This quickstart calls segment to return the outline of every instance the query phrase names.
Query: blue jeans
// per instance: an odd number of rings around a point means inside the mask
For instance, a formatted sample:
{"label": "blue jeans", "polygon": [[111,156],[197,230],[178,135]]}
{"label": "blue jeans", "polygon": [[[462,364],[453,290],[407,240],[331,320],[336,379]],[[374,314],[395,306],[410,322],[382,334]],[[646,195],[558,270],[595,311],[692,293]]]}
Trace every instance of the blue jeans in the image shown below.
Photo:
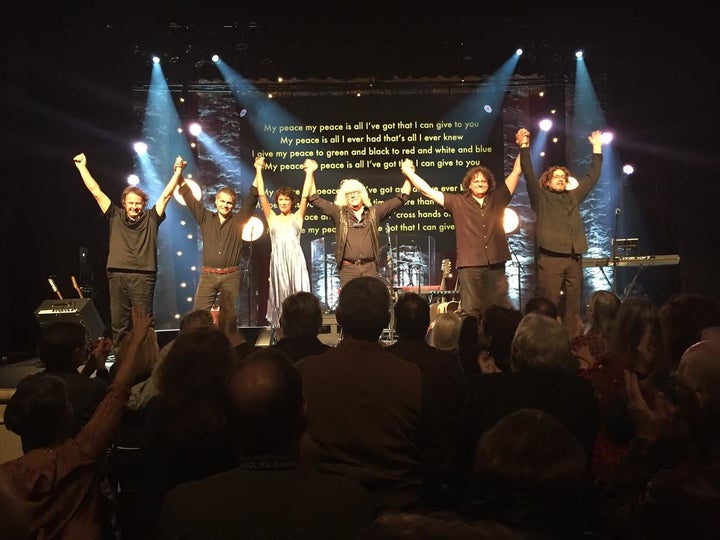
{"label": "blue jeans", "polygon": [[236,271],[231,273],[225,274],[201,273],[195,294],[194,309],[203,309],[210,310],[220,294],[230,299],[228,302],[237,309],[237,300],[240,292],[242,271]]}
{"label": "blue jeans", "polygon": [[116,346],[118,342],[131,328],[131,307],[135,304],[142,304],[147,314],[152,316],[153,312],[154,295],[156,280],[156,275],[139,273],[108,271],[107,275],[108,279],[112,335],[113,342]]}

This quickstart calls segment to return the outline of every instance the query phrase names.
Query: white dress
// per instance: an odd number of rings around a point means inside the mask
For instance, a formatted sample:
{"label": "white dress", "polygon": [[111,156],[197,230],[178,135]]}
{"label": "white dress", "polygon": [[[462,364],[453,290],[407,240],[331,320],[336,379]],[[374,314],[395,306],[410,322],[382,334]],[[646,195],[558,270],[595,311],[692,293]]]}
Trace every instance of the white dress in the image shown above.
{"label": "white dress", "polygon": [[300,243],[300,237],[302,230],[302,221],[298,214],[294,214],[290,220],[277,216],[268,227],[271,240],[271,252],[269,268],[269,290],[266,317],[272,328],[279,327],[279,320],[283,301],[290,295],[300,291],[310,291],[310,283],[305,256]]}

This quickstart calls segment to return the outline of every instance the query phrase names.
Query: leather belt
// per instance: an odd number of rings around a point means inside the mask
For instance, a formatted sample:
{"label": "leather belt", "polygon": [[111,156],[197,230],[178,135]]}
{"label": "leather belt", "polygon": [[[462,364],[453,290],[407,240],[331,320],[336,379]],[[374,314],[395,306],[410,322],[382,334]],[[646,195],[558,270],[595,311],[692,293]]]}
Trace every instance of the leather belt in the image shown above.
{"label": "leather belt", "polygon": [[353,260],[343,259],[343,265],[355,265],[357,266],[373,262],[375,261],[374,257],[369,259],[359,259]]}
{"label": "leather belt", "polygon": [[239,270],[239,266],[228,267],[224,268],[219,268],[203,266],[202,271],[203,273],[218,274],[226,274],[233,273]]}

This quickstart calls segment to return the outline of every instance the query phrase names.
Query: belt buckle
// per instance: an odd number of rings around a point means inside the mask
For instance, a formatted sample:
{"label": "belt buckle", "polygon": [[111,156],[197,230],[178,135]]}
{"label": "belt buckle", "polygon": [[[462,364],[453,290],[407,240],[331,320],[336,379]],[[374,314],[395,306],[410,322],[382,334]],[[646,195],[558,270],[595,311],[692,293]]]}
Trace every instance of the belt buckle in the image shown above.
{"label": "belt buckle", "polygon": [[358,266],[362,264],[362,259],[357,259],[352,263],[357,266]]}

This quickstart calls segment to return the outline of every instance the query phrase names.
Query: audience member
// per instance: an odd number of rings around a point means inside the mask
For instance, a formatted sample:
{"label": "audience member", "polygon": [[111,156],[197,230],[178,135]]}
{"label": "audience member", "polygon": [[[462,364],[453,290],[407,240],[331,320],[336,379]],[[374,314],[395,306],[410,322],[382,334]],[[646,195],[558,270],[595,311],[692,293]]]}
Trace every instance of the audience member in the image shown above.
{"label": "audience member", "polygon": [[[61,378],[65,383],[69,399],[73,409],[73,425],[72,435],[76,435],[92,416],[96,408],[103,398],[108,388],[108,374],[105,363],[113,342],[108,338],[101,338],[93,344],[91,352],[87,354],[90,348],[85,327],[80,322],[60,320],[49,325],[43,329],[38,348],[38,356],[45,368],[44,372]],[[83,363],[82,373],[78,370]]]}
{"label": "audience member", "polygon": [[577,363],[570,353],[568,332],[561,323],[556,319],[533,313],[523,316],[511,344],[510,371],[476,375],[468,379],[466,389],[466,401],[460,411],[454,432],[460,467],[460,475],[469,470],[475,445],[480,436],[489,429],[502,417],[521,408],[536,408],[556,415],[580,441],[587,455],[587,461],[590,465],[599,421],[598,404],[589,381],[579,376]]}
{"label": "audience member", "polygon": [[[133,386],[128,404],[128,409],[139,410],[144,409],[150,399],[158,394],[157,384],[159,368],[174,343],[175,337],[160,349],[157,355],[157,359],[148,378]],[[187,313],[181,318],[177,335],[201,327],[211,327],[215,325],[210,310],[204,309],[196,309]]]}
{"label": "audience member", "polygon": [[458,351],[460,331],[461,327],[461,319],[460,314],[454,313],[441,313],[437,315],[434,321],[432,321],[427,331],[427,340],[430,345],[435,348],[443,351],[447,351],[457,355]]}
{"label": "audience member", "polygon": [[655,364],[661,361],[660,335],[657,310],[650,300],[640,297],[626,299],[619,307],[615,326],[607,351],[600,355],[595,365],[580,372],[581,376],[588,379],[592,384],[598,401],[600,412],[600,427],[594,448],[593,467],[596,480],[600,483],[614,467],[627,448],[633,434],[631,419],[627,412],[624,388],[624,370],[631,370],[644,380],[653,369]]}
{"label": "audience member", "polygon": [[301,468],[298,461],[299,443],[305,424],[305,406],[300,375],[286,356],[279,350],[264,347],[240,360],[231,376],[229,402],[230,420],[237,435],[238,465],[230,471],[176,486],[165,497],[160,517],[160,537],[165,539],[250,538],[286,538],[339,539],[354,538],[371,523],[375,513],[369,493],[358,484],[342,477]]}
{"label": "audience member", "polygon": [[480,349],[479,320],[479,314],[474,310],[471,312],[462,312],[460,315],[460,325],[457,342],[457,354],[463,375],[466,376],[468,372],[467,369],[473,370],[472,364],[477,365],[477,360]]}
{"label": "audience member", "polygon": [[104,457],[121,420],[137,365],[137,350],[152,321],[142,305],[134,305],[131,311],[132,322],[131,338],[126,359],[120,367],[105,396],[90,419],[75,437],[70,436],[73,430],[73,413],[65,382],[59,377],[42,372],[30,375],[21,380],[5,411],[4,418],[8,428],[21,437],[24,455],[16,459],[0,464],[0,493],[15,500],[20,507],[17,511],[29,514],[31,524],[27,534],[27,538],[75,538],[105,540],[114,536],[111,520],[112,508],[101,487],[105,476]]}
{"label": "audience member", "polygon": [[483,313],[479,325],[479,344],[480,348],[479,355],[476,359],[472,374],[481,372],[510,371],[510,357],[512,341],[516,330],[523,316],[519,310],[494,304],[487,307]]}
{"label": "audience member", "polygon": [[219,307],[218,326],[227,336],[233,349],[236,358],[242,358],[253,352],[259,348],[256,344],[254,340],[248,340],[245,333],[239,328],[237,318],[237,310],[232,297],[226,294],[220,293],[219,298]]}
{"label": "audience member", "polygon": [[320,354],[328,350],[331,346],[321,341],[318,336],[322,328],[323,318],[322,309],[318,299],[312,292],[300,291],[285,298],[283,302],[279,321],[282,337],[271,346],[283,352],[295,363],[307,356]]}
{"label": "audience member", "polygon": [[669,395],[658,393],[651,402],[645,399],[636,374],[629,371],[625,373],[626,392],[633,420],[635,437],[611,480],[605,487],[605,514],[603,520],[610,538],[650,538],[657,540],[688,538],[695,540],[716,539],[720,528],[720,465],[718,450],[720,446],[720,344],[716,341],[701,341],[689,347],[683,355],[672,378],[675,405],[670,404]]}
{"label": "audience member", "polygon": [[233,431],[227,416],[227,386],[232,364],[235,357],[228,337],[222,330],[212,327],[202,327],[178,335],[159,370],[158,393],[147,405],[142,437],[145,465],[144,484],[137,502],[135,522],[149,532],[154,530],[162,499],[166,492],[177,484],[228,471],[235,465],[237,458],[233,448]]}
{"label": "audience member", "polygon": [[523,316],[529,313],[536,313],[557,319],[559,318],[559,314],[557,306],[551,299],[543,296],[532,296],[525,304],[523,312]]}
{"label": "audience member", "polygon": [[[423,472],[423,504],[430,505],[442,504],[449,497],[455,496],[447,491],[453,486],[447,485],[452,464],[453,453],[449,439],[450,428],[463,400],[463,384],[462,373],[457,355],[430,346],[424,339],[430,320],[430,307],[426,298],[414,292],[407,292],[400,295],[393,307],[394,313],[394,325],[397,337],[395,343],[387,347],[388,351],[397,355],[407,361],[418,365],[423,375],[423,395],[425,399],[425,411],[429,414],[437,415],[437,421],[432,423],[440,429],[437,435],[443,442],[435,447],[444,449],[444,455],[436,456],[425,456],[422,462],[431,464],[434,469],[426,468]],[[441,464],[441,470],[437,469],[437,464]]]}
{"label": "audience member", "polygon": [[297,364],[302,374],[307,407],[308,426],[303,441],[303,459],[321,471],[341,475],[359,482],[373,494],[378,510],[401,507],[417,500],[421,483],[421,455],[433,455],[433,451],[422,445],[432,443],[425,434],[436,431],[426,424],[433,420],[423,416],[422,373],[419,367],[386,350],[379,342],[379,337],[390,322],[390,296],[387,285],[377,277],[363,276],[349,280],[340,291],[336,320],[343,329],[343,338],[337,346],[320,355],[306,357]]}
{"label": "audience member", "polygon": [[509,414],[501,419],[480,438],[475,456],[468,502],[459,511],[465,518],[496,521],[516,532],[524,539],[572,540],[597,537],[599,507],[583,448],[579,441],[556,416],[541,410],[523,408]]}
{"label": "audience member", "polygon": [[491,521],[468,521],[451,512],[435,512],[387,511],[378,516],[375,521],[362,538],[366,540],[514,540],[524,540],[510,529],[498,523]]}
{"label": "audience member", "polygon": [[620,297],[609,291],[600,290],[594,292],[589,299],[586,312],[586,321],[587,327],[582,334],[571,339],[571,351],[580,363],[581,369],[587,369],[593,366],[601,354],[607,351],[615,324],[616,316],[621,304]]}

